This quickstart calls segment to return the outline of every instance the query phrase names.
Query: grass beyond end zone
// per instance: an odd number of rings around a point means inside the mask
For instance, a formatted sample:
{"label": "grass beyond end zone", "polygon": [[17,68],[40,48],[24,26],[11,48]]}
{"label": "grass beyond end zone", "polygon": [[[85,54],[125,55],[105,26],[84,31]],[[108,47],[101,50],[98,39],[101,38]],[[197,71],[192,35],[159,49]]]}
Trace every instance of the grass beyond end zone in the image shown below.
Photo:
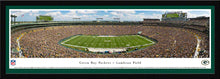
{"label": "grass beyond end zone", "polygon": [[76,35],[78,36],[74,36],[61,42],[62,45],[70,47],[81,48],[128,48],[143,47],[143,46],[146,47],[154,44],[156,43],[147,38],[139,35],[131,35],[115,36],[109,36],[111,37],[105,36],[100,36],[84,35]]}

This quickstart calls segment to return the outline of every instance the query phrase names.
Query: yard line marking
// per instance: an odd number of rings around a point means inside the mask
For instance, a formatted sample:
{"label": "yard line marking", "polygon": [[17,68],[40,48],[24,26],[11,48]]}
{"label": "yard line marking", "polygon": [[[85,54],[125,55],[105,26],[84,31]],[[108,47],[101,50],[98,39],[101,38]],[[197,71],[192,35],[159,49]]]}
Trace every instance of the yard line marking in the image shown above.
{"label": "yard line marking", "polygon": [[198,58],[199,52],[198,50],[200,47],[201,38],[200,40],[197,35],[195,35],[197,39],[197,44],[196,49],[194,54],[194,58]]}
{"label": "yard line marking", "polygon": [[[97,38],[95,38],[92,40],[87,39],[86,42],[88,40],[92,42],[92,43],[89,43],[92,45],[90,46],[89,47],[89,44],[85,46],[81,46],[77,45],[66,44],[66,42],[71,40],[75,38],[81,36],[79,35],[72,37],[69,39],[61,43],[61,44],[69,46],[79,47],[84,48],[95,48],[91,46],[93,46],[95,45],[93,45],[94,43],[93,42],[99,41],[97,40]],[[128,46],[124,47],[121,48],[124,48],[137,47],[151,45],[156,43],[148,39],[138,35],[131,35],[134,36],[138,36],[146,40],[151,42],[152,43],[148,43],[143,45],[132,46],[126,47]],[[109,43],[105,44],[100,43],[101,45],[101,46],[105,47],[106,44],[107,48],[109,48]],[[122,47],[115,46],[111,46],[111,48],[117,48],[115,47],[120,48]],[[122,42],[119,44],[123,44],[125,43],[120,40],[117,40],[118,42]],[[100,40],[99,40],[100,41],[104,39],[104,40],[109,38],[104,38]],[[135,41],[129,40],[131,43]],[[97,47],[97,43],[95,46],[95,47],[96,48],[97,48],[100,46]],[[122,38],[123,39],[128,41],[128,39]],[[114,40],[115,43],[117,41],[115,40]],[[110,44],[113,45],[113,43]],[[126,36],[128,36],[127,34]],[[120,37],[119,39],[121,39]],[[140,40],[139,38],[138,40]],[[130,44],[129,42],[128,44]],[[117,45],[116,43],[115,45]]]}
{"label": "yard line marking", "polygon": [[75,35],[77,36],[72,37],[69,39],[61,43],[62,44],[63,44],[68,41],[72,40],[74,38],[78,37],[80,35]]}

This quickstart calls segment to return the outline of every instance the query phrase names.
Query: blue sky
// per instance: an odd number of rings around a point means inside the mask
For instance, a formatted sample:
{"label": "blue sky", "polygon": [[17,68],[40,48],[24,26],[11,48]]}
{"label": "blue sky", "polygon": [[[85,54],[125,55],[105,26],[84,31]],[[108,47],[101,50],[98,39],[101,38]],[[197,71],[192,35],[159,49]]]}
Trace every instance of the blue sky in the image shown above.
{"label": "blue sky", "polygon": [[[144,9],[146,10],[130,9],[92,9],[63,9],[65,10],[57,9],[14,9],[16,10],[11,10],[11,14],[13,14],[17,16],[16,21],[36,21],[36,16],[43,15],[49,15],[53,17],[54,17],[54,21],[73,21],[72,17],[73,18],[82,18],[79,20],[84,21],[92,21],[97,19],[95,18],[103,18],[103,20],[109,20],[107,21],[113,20],[111,21],[115,20],[112,18],[120,18],[120,21],[143,21],[143,18],[160,19],[165,12],[178,11],[186,12],[188,16],[188,18],[192,18],[200,16],[209,16],[211,15],[209,11],[210,10],[185,10],[187,9],[181,10],[182,9],[176,10],[169,10],[164,9],[160,10],[150,10]],[[21,16],[24,15],[23,17]]]}

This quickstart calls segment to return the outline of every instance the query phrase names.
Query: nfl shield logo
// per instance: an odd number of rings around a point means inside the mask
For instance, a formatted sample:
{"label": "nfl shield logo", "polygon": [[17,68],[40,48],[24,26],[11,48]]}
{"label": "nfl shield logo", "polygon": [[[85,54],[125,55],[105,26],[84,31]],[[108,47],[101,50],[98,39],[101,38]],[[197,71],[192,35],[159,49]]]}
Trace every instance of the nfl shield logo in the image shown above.
{"label": "nfl shield logo", "polygon": [[11,60],[11,64],[12,66],[16,65],[16,60]]}

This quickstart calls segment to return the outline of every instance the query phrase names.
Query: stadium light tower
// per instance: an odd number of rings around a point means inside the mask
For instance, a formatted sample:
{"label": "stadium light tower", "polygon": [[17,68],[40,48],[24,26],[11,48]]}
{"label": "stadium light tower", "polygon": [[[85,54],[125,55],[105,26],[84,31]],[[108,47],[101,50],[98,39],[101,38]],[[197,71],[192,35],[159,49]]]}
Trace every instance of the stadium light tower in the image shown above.
{"label": "stadium light tower", "polygon": [[113,23],[111,24],[114,24],[114,22],[120,22],[120,18],[113,18]]}
{"label": "stadium light tower", "polygon": [[76,21],[80,21],[81,18],[73,18],[74,23]]}
{"label": "stadium light tower", "polygon": [[114,21],[118,21],[119,23],[120,19],[121,18],[114,18],[113,17]]}
{"label": "stadium light tower", "polygon": [[[11,24],[14,23],[15,24],[17,16],[15,15],[11,15]],[[13,17],[14,21],[12,19]]]}
{"label": "stadium light tower", "polygon": [[81,18],[77,18],[78,20],[79,22]]}
{"label": "stadium light tower", "polygon": [[103,20],[103,18],[96,18],[97,22],[99,22]]}

